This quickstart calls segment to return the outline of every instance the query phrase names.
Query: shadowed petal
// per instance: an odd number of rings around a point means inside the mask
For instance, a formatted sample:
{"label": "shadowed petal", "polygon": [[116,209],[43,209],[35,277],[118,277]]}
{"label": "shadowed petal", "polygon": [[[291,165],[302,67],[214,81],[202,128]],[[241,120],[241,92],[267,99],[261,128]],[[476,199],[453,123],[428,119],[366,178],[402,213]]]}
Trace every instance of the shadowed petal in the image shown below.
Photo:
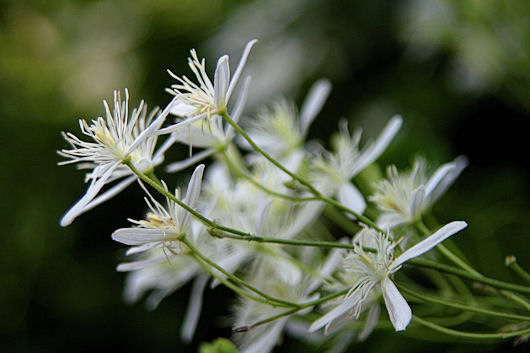
{"label": "shadowed petal", "polygon": [[310,91],[302,106],[300,115],[300,119],[299,123],[300,131],[304,137],[305,136],[310,125],[322,108],[331,90],[331,84],[329,80],[325,79],[321,79],[312,86]]}
{"label": "shadowed petal", "polygon": [[412,318],[412,310],[395,285],[389,278],[385,278],[381,284],[382,291],[385,304],[387,308],[390,319],[396,331],[403,331],[407,327],[410,322]]}

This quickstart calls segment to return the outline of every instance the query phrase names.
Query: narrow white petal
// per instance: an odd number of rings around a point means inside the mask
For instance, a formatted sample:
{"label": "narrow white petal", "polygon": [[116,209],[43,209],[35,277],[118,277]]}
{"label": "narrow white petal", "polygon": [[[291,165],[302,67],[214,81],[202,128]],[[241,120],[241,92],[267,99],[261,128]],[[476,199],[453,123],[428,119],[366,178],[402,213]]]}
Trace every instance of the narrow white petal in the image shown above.
{"label": "narrow white petal", "polygon": [[252,49],[253,45],[257,42],[257,38],[248,42],[245,48],[237,68],[230,82],[230,83],[226,96],[226,100],[228,101],[229,100],[232,93],[242,72],[251,49]]}
{"label": "narrow white petal", "polygon": [[338,192],[337,197],[340,203],[354,211],[362,215],[366,207],[366,203],[363,196],[356,187],[349,182],[345,182],[341,187]]}
{"label": "narrow white petal", "polygon": [[181,102],[176,102],[170,110],[170,114],[182,117],[186,117],[192,112],[196,110],[197,110],[197,108],[191,105]]}
{"label": "narrow white petal", "polygon": [[346,299],[339,305],[320,318],[313,322],[308,331],[309,332],[313,332],[325,326],[338,318],[350,310],[353,306],[357,305],[358,297],[355,292],[353,295]]}
{"label": "narrow white petal", "polygon": [[402,331],[406,329],[412,318],[412,311],[410,307],[393,282],[389,278],[385,278],[381,284],[383,296],[385,303],[391,321],[396,331]]}
{"label": "narrow white petal", "polygon": [[[453,168],[446,174],[444,178],[438,182],[428,194],[429,196],[429,203],[432,204],[452,185],[455,180],[460,174],[468,165],[468,159],[464,156],[459,156],[452,162],[450,164]],[[431,180],[435,177],[433,176]]]}
{"label": "narrow white petal", "polygon": [[181,161],[174,162],[168,165],[167,164],[166,170],[167,172],[172,173],[180,171],[187,168],[208,157],[214,153],[216,149],[209,149],[202,151],[199,153],[195,154],[191,157]]}
{"label": "narrow white petal", "polygon": [[195,332],[197,326],[201,311],[203,299],[203,294],[209,277],[206,275],[201,275],[194,281],[189,298],[189,303],[181,330],[181,337],[184,342],[190,342]]}
{"label": "narrow white petal", "polygon": [[300,131],[304,137],[307,133],[307,131],[312,122],[321,110],[331,90],[331,84],[329,80],[325,79],[319,79],[311,88],[302,106],[300,116]]}
{"label": "narrow white petal", "polygon": [[199,164],[195,169],[189,182],[187,190],[186,196],[183,201],[190,207],[194,207],[197,199],[200,193],[203,175],[205,167],[205,164]]}
{"label": "narrow white petal", "polygon": [[279,341],[281,333],[287,321],[286,317],[275,321],[263,327],[254,330],[260,330],[262,334],[256,336],[251,338],[251,340],[246,342],[244,346],[240,349],[239,353],[266,353],[270,352]]}
{"label": "narrow white petal", "polygon": [[127,245],[140,245],[145,243],[152,242],[162,241],[171,233],[166,230],[160,229],[134,228],[122,228],[115,231],[112,235],[112,239]]}
{"label": "narrow white petal", "polygon": [[467,223],[463,221],[454,221],[444,226],[433,234],[427,238],[421,241],[412,247],[407,250],[394,260],[390,266],[390,269],[394,269],[410,259],[418,256],[430,250],[438,244],[459,231],[467,227]]}
{"label": "narrow white petal", "polygon": [[[240,93],[238,99],[235,104],[231,114],[231,117],[234,122],[238,122],[241,116],[248,97],[249,87],[251,81],[251,77],[247,76],[244,83]],[[231,124],[230,127],[232,127]]]}
{"label": "narrow white petal", "polygon": [[85,212],[110,199],[119,193],[127,187],[137,179],[136,174],[127,178],[95,198],[90,202],[83,208],[83,212]]}
{"label": "narrow white petal", "polygon": [[438,185],[446,176],[448,174],[456,167],[453,163],[448,163],[439,167],[428,181],[426,185],[426,194],[429,195]]}
{"label": "narrow white petal", "polygon": [[422,185],[416,189],[412,192],[411,198],[410,211],[410,216],[412,217],[411,221],[417,217],[421,211],[421,208],[424,202],[426,193],[424,185]]}
{"label": "narrow white petal", "polygon": [[218,60],[214,78],[214,102],[218,108],[225,107],[227,102],[227,94],[230,78],[230,73],[228,57],[229,56],[225,55]]}
{"label": "narrow white petal", "polygon": [[155,133],[156,135],[160,135],[172,133],[196,121],[203,119],[208,116],[208,112],[206,112],[192,117],[190,117],[182,121],[172,125],[165,128],[158,129]]}
{"label": "narrow white petal", "polygon": [[352,177],[371,164],[378,159],[380,155],[384,152],[392,140],[399,130],[402,124],[402,120],[401,116],[394,116],[386,125],[384,129],[373,144],[363,152],[359,160],[354,169],[351,171]]}
{"label": "narrow white petal", "polygon": [[[84,196],[66,212],[60,222],[61,227],[65,227],[71,224],[75,218],[84,212],[83,210],[87,204],[89,204],[103,187],[111,176],[112,173],[119,164],[119,161],[111,165],[106,165],[98,167],[92,172],[94,178],[88,188]],[[100,174],[103,170],[104,172],[100,177],[96,179],[96,175]]]}
{"label": "narrow white petal", "polygon": [[140,133],[131,145],[126,155],[127,157],[131,153],[142,143],[158,129],[164,122],[167,116],[170,112],[174,105],[177,101],[179,97],[175,97],[157,117],[142,133]]}

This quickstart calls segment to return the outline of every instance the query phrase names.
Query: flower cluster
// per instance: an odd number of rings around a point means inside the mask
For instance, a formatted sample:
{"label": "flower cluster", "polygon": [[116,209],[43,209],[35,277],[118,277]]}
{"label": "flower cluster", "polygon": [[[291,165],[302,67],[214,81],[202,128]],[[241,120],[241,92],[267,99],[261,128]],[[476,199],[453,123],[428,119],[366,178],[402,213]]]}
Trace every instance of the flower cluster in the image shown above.
{"label": "flower cluster", "polygon": [[[373,142],[361,142],[361,129],[351,130],[343,121],[329,151],[317,141],[306,141],[311,124],[322,109],[331,90],[330,82],[324,79],[317,81],[310,90],[300,110],[285,97],[268,104],[253,117],[243,115],[250,78],[238,83],[255,40],[251,40],[246,46],[238,66],[231,78],[228,55],[219,58],[212,83],[204,62],[193,49],[188,63],[197,81],[170,73],[177,82],[168,90],[174,97],[162,111],[154,110],[148,114],[144,102],[129,114],[127,90],[124,100],[115,92],[113,110],[104,102],[106,118],[97,118],[90,123],[80,120],[81,131],[90,141],[84,141],[69,132],[63,135],[72,148],[58,153],[68,159],[60,164],[77,163],[80,168],[87,169],[86,181],[90,183],[87,192],[63,217],[61,225],[66,226],[82,213],[108,200],[136,180],[144,191],[148,212],[143,220],[130,220],[132,227],[117,229],[111,238],[128,246],[127,261],[118,265],[118,271],[127,272],[124,296],[127,301],[136,301],[148,293],[147,306],[154,309],[162,299],[192,280],[192,291],[181,333],[183,340],[190,340],[200,320],[203,293],[209,282],[211,289],[222,283],[235,292],[239,299],[233,309],[235,340],[242,352],[270,352],[286,330],[308,340],[330,340],[364,317],[364,326],[357,338],[364,340],[380,321],[389,321],[396,331],[405,331],[412,319],[412,309],[399,289],[402,283],[410,284],[413,279],[403,279],[395,274],[407,262],[441,246],[441,242],[468,226],[464,221],[452,221],[441,227],[432,223],[429,230],[422,219],[468,164],[464,156],[440,167],[428,178],[424,160],[416,160],[411,171],[400,173],[395,166],[388,167],[388,178],[372,180],[372,196],[357,185],[357,175],[370,165],[374,165],[396,136],[404,120],[399,115],[390,118]],[[168,163],[166,171],[177,172],[195,166],[185,190],[170,191],[168,180],[160,181],[155,174],[168,149],[178,144],[187,146],[192,153],[188,159]],[[466,262],[444,247],[442,253],[463,271],[480,279]],[[327,227],[333,222],[351,234],[341,240],[333,233],[338,227]],[[417,243],[406,250],[402,235]],[[380,316],[380,305],[386,306],[388,318]],[[164,143],[157,148],[157,138],[165,134]],[[233,103],[229,100],[237,90],[240,96]],[[212,163],[196,165],[213,156]],[[321,316],[309,312],[328,310]],[[194,154],[192,148],[203,149]]]}

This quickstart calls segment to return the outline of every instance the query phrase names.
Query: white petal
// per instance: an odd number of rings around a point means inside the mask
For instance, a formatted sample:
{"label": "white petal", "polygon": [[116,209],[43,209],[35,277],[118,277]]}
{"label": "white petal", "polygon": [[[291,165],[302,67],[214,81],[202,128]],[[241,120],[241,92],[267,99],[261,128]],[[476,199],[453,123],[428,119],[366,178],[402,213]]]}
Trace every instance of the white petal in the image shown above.
{"label": "white petal", "polygon": [[218,135],[222,134],[222,132],[218,131],[216,127],[206,128],[202,126],[187,125],[176,131],[172,135],[175,141],[186,145],[190,145],[194,147],[203,148],[207,148],[212,147],[218,144],[223,137]]}
{"label": "white petal", "polygon": [[[92,173],[94,178],[88,188],[86,192],[81,199],[68,210],[60,221],[60,225],[63,227],[70,225],[75,218],[84,212],[83,210],[95,197],[98,193],[103,187],[111,176],[113,171],[119,166],[119,161],[111,165],[105,165],[97,167]],[[101,173],[102,172],[104,173],[96,179],[96,176]]]}
{"label": "white petal", "polygon": [[127,245],[140,245],[145,243],[152,242],[162,241],[166,239],[167,235],[172,233],[166,230],[160,229],[134,228],[122,228],[115,231],[112,235],[112,239]]}
{"label": "white petal", "polygon": [[412,318],[412,310],[395,285],[389,278],[385,278],[381,284],[383,296],[388,312],[391,321],[396,331],[403,331],[407,327],[410,322]]}
{"label": "white petal", "polygon": [[188,118],[175,124],[169,126],[165,128],[158,129],[155,133],[156,135],[160,135],[172,133],[179,130],[180,129],[191,124],[196,121],[203,119],[208,116],[208,114],[210,113],[207,112],[194,116]]}
{"label": "white petal", "polygon": [[454,221],[444,226],[436,232],[427,238],[421,241],[412,247],[407,250],[394,260],[390,266],[391,270],[396,268],[402,264],[410,259],[418,256],[430,250],[438,244],[457,232],[468,226],[467,223],[463,221]]}
{"label": "white petal", "polygon": [[[191,208],[194,208],[196,202],[199,196],[201,189],[202,179],[205,166],[202,164],[197,166],[192,175],[189,182],[186,195],[183,202]],[[186,229],[191,218],[191,214],[183,208],[179,208],[177,212],[184,214],[177,219],[181,219],[181,225],[182,229]]]}
{"label": "white petal", "polygon": [[339,305],[320,318],[315,321],[309,328],[308,332],[313,332],[327,325],[341,316],[347,312],[356,305],[359,298],[356,292],[353,295],[346,299]]}
{"label": "white petal", "polygon": [[225,107],[227,100],[226,101],[228,87],[230,78],[230,71],[229,67],[228,56],[224,55],[218,60],[214,78],[214,102],[218,108]]}
{"label": "white petal", "polygon": [[311,88],[301,108],[299,124],[302,135],[305,136],[309,127],[322,108],[331,90],[331,84],[329,80],[325,79],[319,79]]}
{"label": "white petal", "polygon": [[83,212],[85,212],[110,199],[119,193],[127,187],[137,179],[136,174],[127,178],[95,198],[83,208]]}
{"label": "white petal", "polygon": [[181,161],[174,162],[168,165],[167,164],[166,170],[167,172],[172,173],[180,171],[187,168],[208,157],[214,153],[216,149],[209,149],[202,151],[199,153],[195,154],[191,157]]}
{"label": "white petal", "polygon": [[[349,182],[345,182],[341,187],[338,192],[337,197],[340,203],[354,211],[361,214],[365,211],[366,205],[364,198],[357,188]],[[347,215],[350,216],[350,214]]]}
{"label": "white petal", "polygon": [[189,182],[187,192],[184,202],[189,206],[193,208],[199,195],[200,194],[203,175],[205,167],[205,164],[199,164],[195,169]]}
{"label": "white petal", "polygon": [[231,80],[226,96],[226,100],[228,101],[242,72],[251,49],[253,46],[257,41],[257,39],[255,39],[248,42],[245,48],[237,68]]}
{"label": "white petal", "polygon": [[253,330],[260,330],[260,334],[251,336],[249,341],[245,342],[244,347],[241,347],[239,353],[266,353],[270,352],[279,341],[281,333],[287,321],[287,318],[281,318],[263,327],[259,327]]}
{"label": "white petal", "polygon": [[[468,163],[467,158],[463,156],[459,156],[452,162],[440,167],[430,179],[428,185],[430,187],[432,183],[432,186],[427,193],[430,204],[434,203],[452,184],[455,180],[466,167]],[[441,180],[436,180],[438,177],[438,173],[442,175]],[[449,166],[449,170],[445,173],[445,166]]]}
{"label": "white petal", "polygon": [[189,303],[181,330],[181,337],[184,342],[190,342],[193,337],[195,331],[197,326],[201,311],[203,299],[203,293],[207,283],[209,277],[206,275],[201,275],[194,281],[189,298]]}
{"label": "white petal", "polygon": [[154,134],[157,129],[163,124],[167,116],[172,109],[174,104],[179,100],[177,95],[166,107],[163,111],[159,113],[155,120],[151,122],[151,124],[141,133],[136,138],[129,148],[126,155],[127,157],[131,153],[142,143],[150,136]]}
{"label": "white petal", "polygon": [[358,174],[362,170],[371,164],[378,159],[380,155],[384,152],[394,137],[399,130],[402,124],[402,120],[401,116],[394,116],[386,125],[384,129],[373,144],[369,146],[366,150],[364,150],[358,162],[355,166],[355,168],[351,171],[352,177]]}
{"label": "white petal", "polygon": [[[248,96],[249,89],[249,85],[251,80],[251,76],[247,76],[243,85],[243,87],[240,92],[239,96],[231,113],[231,117],[234,122],[238,122],[243,112]],[[232,125],[228,124],[226,130],[225,135],[228,141],[232,141],[234,133],[234,129]]]}
{"label": "white petal", "polygon": [[410,216],[413,218],[409,221],[415,220],[417,215],[418,217],[421,211],[421,208],[424,202],[426,193],[424,185],[422,185],[416,189],[412,192],[411,198],[410,211]]}
{"label": "white petal", "polygon": [[189,114],[194,111],[198,109],[197,108],[191,105],[181,102],[177,102],[179,103],[174,104],[170,110],[170,114],[182,117],[188,117]]}

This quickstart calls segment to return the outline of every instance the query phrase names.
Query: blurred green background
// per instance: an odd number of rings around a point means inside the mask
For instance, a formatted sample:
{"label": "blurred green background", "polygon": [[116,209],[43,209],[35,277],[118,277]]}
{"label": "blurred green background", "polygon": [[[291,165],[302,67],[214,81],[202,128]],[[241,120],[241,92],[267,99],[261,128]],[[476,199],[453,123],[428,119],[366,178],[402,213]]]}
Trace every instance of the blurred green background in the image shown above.
{"label": "blurred green background", "polygon": [[[254,37],[261,39],[250,57],[248,70],[253,76],[252,95],[248,109],[250,114],[258,104],[283,94],[300,103],[312,82],[321,77],[329,77],[334,89],[319,119],[315,121],[310,136],[326,143],[339,118],[347,117],[353,126],[362,126],[367,136],[373,136],[393,113],[404,116],[404,127],[380,162],[406,168],[416,153],[424,156],[436,166],[464,153],[471,164],[434,210],[441,220],[463,219],[469,223],[469,230],[454,240],[463,248],[475,266],[488,275],[511,281],[516,280],[503,266],[505,255],[515,254],[523,267],[530,268],[529,250],[530,222],[528,123],[530,116],[530,1],[448,1],[418,0],[400,2],[319,0],[306,1],[166,0],[40,1],[0,0],[0,158],[2,230],[0,240],[0,352],[91,352],[106,349],[133,352],[195,352],[200,342],[231,335],[226,320],[232,300],[225,288],[208,291],[196,338],[187,346],[179,341],[180,322],[187,302],[188,286],[168,298],[152,313],[140,303],[128,307],[120,300],[124,276],[114,270],[123,257],[123,247],[110,239],[111,232],[143,214],[142,194],[136,185],[109,202],[77,219],[68,229],[57,224],[63,212],[84,193],[83,174],[71,167],[58,167],[56,150],[66,147],[59,131],[78,132],[77,119],[92,119],[103,113],[101,99],[111,97],[113,89],[129,88],[132,106],[144,98],[150,106],[167,104],[170,98],[163,90],[173,83],[165,69],[189,75],[186,63],[189,48],[196,48],[212,69],[219,54],[229,53],[235,66],[245,42]],[[386,352],[455,352],[524,350],[525,346],[513,348],[510,343],[481,345],[451,342],[434,345],[415,338],[413,330],[404,334],[377,332],[351,351]],[[287,337],[278,352],[319,351]],[[173,150],[168,159],[184,155],[186,151]]]}

